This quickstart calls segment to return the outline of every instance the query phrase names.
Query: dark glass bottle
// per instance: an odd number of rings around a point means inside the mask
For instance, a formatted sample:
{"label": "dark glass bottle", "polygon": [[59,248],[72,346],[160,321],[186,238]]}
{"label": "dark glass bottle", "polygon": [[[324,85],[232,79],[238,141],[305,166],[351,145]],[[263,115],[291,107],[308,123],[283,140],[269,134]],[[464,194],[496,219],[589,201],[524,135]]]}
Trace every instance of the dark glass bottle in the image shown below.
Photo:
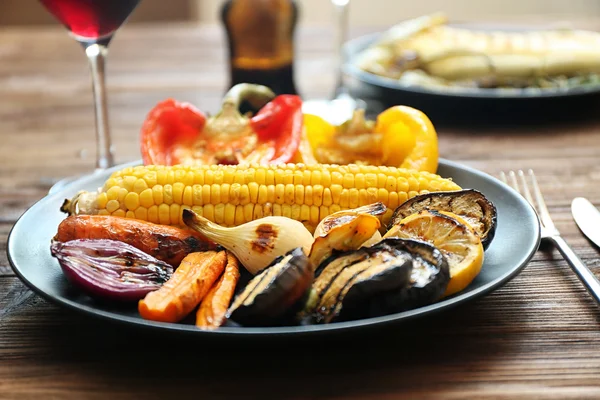
{"label": "dark glass bottle", "polygon": [[226,29],[229,48],[230,82],[230,87],[239,83],[252,83],[261,84],[269,87],[277,94],[297,94],[293,72],[294,54],[293,37],[298,15],[298,8],[295,0],[226,0],[222,8],[222,20]]}

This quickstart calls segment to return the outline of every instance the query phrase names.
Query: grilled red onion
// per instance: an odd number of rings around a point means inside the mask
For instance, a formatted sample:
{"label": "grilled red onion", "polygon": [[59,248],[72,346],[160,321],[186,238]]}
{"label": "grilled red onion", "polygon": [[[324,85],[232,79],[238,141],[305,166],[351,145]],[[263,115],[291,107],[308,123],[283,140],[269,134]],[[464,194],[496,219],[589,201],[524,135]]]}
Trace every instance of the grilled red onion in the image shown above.
{"label": "grilled red onion", "polygon": [[89,295],[99,298],[120,301],[136,301],[142,298],[148,293],[157,289],[170,278],[173,272],[172,266],[149,255],[128,244],[118,241],[103,239],[82,239],[65,242],[54,241],[51,245],[51,254],[58,259],[63,272],[67,279]]}

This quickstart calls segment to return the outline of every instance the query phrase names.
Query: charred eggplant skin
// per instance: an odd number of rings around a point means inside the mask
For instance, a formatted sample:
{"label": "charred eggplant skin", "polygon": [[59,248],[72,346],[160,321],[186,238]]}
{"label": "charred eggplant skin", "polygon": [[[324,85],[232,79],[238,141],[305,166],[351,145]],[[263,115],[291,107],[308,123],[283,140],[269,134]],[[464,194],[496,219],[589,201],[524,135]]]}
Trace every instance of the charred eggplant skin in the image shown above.
{"label": "charred eggplant skin", "polygon": [[449,211],[464,218],[469,222],[475,222],[471,224],[480,237],[484,248],[487,249],[491,243],[494,237],[497,223],[497,210],[493,203],[486,198],[482,193],[474,189],[466,189],[457,191],[434,192],[418,195],[408,200],[396,208],[388,225],[388,229],[397,224],[403,219],[413,214],[425,209],[433,211]]}
{"label": "charred eggplant skin", "polygon": [[227,313],[227,318],[243,326],[269,326],[286,324],[289,318],[304,305],[314,276],[314,267],[302,249],[299,247],[277,258],[268,266],[257,274],[236,297]]}
{"label": "charred eggplant skin", "polygon": [[413,255],[413,268],[410,283],[399,291],[392,293],[384,298],[380,299],[378,303],[372,306],[372,313],[386,314],[408,310],[434,303],[442,297],[450,280],[450,270],[449,265],[446,259],[439,249],[424,241],[409,239],[397,239],[396,246],[407,251]]}
{"label": "charred eggplant skin", "polygon": [[[311,323],[324,323],[372,317],[380,314],[371,312],[373,303],[380,303],[377,299],[400,291],[409,284],[412,268],[412,255],[408,252],[399,248],[395,245],[404,239],[391,238],[385,239],[372,247],[364,247],[354,251],[334,254],[320,266],[320,274],[313,284],[313,290],[310,302],[311,309],[306,308],[302,315],[311,315]],[[306,317],[302,320],[306,324]]]}

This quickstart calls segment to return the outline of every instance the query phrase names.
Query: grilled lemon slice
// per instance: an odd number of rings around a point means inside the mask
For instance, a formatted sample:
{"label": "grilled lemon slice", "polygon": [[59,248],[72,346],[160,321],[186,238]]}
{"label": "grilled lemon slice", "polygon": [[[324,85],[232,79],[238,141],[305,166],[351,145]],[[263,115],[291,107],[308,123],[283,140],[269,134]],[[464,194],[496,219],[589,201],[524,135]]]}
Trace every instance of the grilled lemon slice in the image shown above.
{"label": "grilled lemon slice", "polygon": [[452,295],[466,288],[480,272],[484,257],[484,250],[480,238],[468,224],[465,220],[452,213],[424,210],[418,213],[413,214],[403,219],[389,230],[384,237],[412,238],[426,241],[432,244],[440,250],[447,259],[450,269],[450,280],[444,296]]}

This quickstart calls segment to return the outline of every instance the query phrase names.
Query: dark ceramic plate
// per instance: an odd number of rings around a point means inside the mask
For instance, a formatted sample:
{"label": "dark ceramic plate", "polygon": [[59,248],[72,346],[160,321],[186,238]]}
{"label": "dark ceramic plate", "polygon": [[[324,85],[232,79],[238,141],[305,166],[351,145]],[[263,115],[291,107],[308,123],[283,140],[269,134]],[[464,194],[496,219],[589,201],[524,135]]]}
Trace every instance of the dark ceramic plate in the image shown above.
{"label": "dark ceramic plate", "polygon": [[[377,39],[380,32],[359,37],[346,43],[344,50],[348,61],[344,66],[347,84],[353,96],[368,100],[371,112],[375,113],[388,106],[400,104],[415,107],[423,111],[433,119],[451,120],[456,121],[465,118],[471,123],[478,122],[476,117],[481,116],[483,120],[488,121],[490,115],[496,115],[501,120],[526,117],[530,119],[539,116],[545,119],[549,119],[549,111],[554,110],[561,111],[561,120],[575,113],[581,115],[595,108],[596,103],[600,102],[600,85],[584,85],[562,90],[508,89],[473,89],[469,88],[448,90],[441,88],[402,84],[395,80],[366,72],[357,67],[354,61],[358,54],[364,50]],[[486,30],[485,26],[477,29]]]}
{"label": "dark ceramic plate", "polygon": [[170,332],[192,333],[200,336],[213,335],[225,336],[254,335],[302,335],[354,330],[403,322],[409,319],[434,313],[477,298],[504,284],[522,270],[535,253],[540,241],[539,224],[535,213],[525,200],[511,188],[494,178],[470,168],[448,161],[440,160],[439,175],[451,177],[464,188],[474,188],[479,190],[495,203],[498,213],[498,224],[495,238],[485,254],[485,261],[481,272],[468,288],[458,294],[426,307],[382,317],[324,325],[260,328],[225,327],[211,332],[203,332],[192,325],[153,322],[140,319],[135,306],[119,307],[98,303],[70,286],[63,276],[56,260],[51,257],[49,247],[51,238],[55,235],[59,222],[66,217],[58,209],[65,198],[70,198],[80,190],[94,190],[102,185],[112,170],[99,174],[85,177],[66,186],[61,190],[42,199],[28,210],[13,227],[8,239],[8,256],[13,269],[26,285],[47,300],[78,311],[107,320]]}

